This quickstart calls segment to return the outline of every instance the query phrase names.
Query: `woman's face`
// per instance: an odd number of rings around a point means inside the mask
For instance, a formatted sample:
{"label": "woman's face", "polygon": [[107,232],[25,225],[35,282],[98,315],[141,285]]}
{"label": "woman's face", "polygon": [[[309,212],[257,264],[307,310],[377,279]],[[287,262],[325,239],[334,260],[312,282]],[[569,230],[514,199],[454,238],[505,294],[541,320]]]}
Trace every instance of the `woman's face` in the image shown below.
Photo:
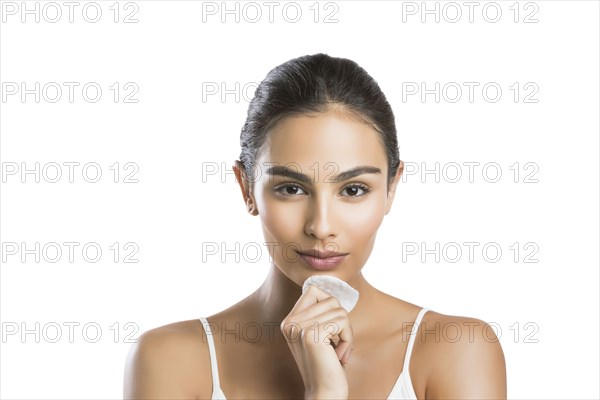
{"label": "woman's face", "polygon": [[[389,199],[386,189],[387,173],[387,160],[383,144],[379,141],[378,133],[368,125],[338,111],[330,111],[314,116],[294,116],[282,120],[270,134],[270,144],[258,158],[253,196],[249,197],[261,218],[262,227],[271,258],[283,274],[300,286],[310,275],[321,274],[333,275],[346,281],[352,280],[366,262],[373,248],[376,234],[385,214],[389,211],[398,179],[403,171],[401,167],[390,189]],[[311,249],[348,253],[338,265],[327,271],[317,270],[310,266],[297,252]],[[359,167],[366,168],[356,174],[350,174],[337,179],[337,175],[353,170]],[[272,167],[287,167],[293,173],[302,174],[293,176]]]}

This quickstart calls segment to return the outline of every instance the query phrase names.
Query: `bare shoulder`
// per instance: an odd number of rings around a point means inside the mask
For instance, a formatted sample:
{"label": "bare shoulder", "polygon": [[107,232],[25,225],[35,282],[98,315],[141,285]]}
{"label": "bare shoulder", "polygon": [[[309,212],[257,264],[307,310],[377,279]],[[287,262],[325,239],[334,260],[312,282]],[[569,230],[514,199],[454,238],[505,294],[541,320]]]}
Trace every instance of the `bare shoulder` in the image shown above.
{"label": "bare shoulder", "polygon": [[126,361],[123,387],[124,399],[140,399],[151,398],[156,399],[211,398],[212,385],[210,377],[210,361],[205,333],[199,320],[189,320],[174,323],[155,328],[144,332],[130,349]]}
{"label": "bare shoulder", "polygon": [[416,339],[419,343],[420,361],[428,366],[427,380],[425,394],[426,399],[451,398],[476,398],[485,399],[489,398],[500,399],[507,397],[506,386],[506,370],[504,354],[500,343],[491,326],[484,321],[476,318],[441,314],[430,310],[424,316],[419,327]]}

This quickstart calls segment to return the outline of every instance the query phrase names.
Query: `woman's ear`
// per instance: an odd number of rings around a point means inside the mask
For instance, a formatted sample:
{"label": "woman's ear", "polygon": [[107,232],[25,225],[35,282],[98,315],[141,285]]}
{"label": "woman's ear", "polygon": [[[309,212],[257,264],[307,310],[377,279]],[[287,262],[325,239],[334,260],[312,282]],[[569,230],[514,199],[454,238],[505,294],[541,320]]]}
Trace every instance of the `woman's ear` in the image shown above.
{"label": "woman's ear", "polygon": [[404,164],[402,160],[400,160],[399,166],[395,175],[391,183],[391,185],[388,191],[388,196],[386,202],[386,208],[385,215],[387,215],[391,209],[392,204],[395,196],[396,189],[403,172],[404,168]]}
{"label": "woman's ear", "polygon": [[235,160],[234,163],[233,168],[236,178],[237,183],[238,183],[241,190],[244,202],[248,211],[252,215],[258,215],[258,211],[256,207],[256,204],[251,192],[252,186],[248,179],[245,169],[243,165],[240,160]]}

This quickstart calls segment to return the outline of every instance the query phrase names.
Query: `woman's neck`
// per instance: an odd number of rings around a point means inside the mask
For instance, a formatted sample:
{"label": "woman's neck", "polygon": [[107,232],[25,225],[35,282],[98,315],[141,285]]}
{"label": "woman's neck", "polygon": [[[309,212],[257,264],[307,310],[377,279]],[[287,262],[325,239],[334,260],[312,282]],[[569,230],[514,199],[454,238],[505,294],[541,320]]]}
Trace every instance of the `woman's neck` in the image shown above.
{"label": "woman's neck", "polygon": [[[247,315],[257,321],[280,324],[283,319],[290,313],[302,293],[302,288],[282,273],[276,265],[272,262],[268,275],[262,285],[251,295],[244,300],[244,308],[249,311]],[[382,296],[388,296],[371,286],[365,279],[360,271],[356,276],[347,282],[360,293],[358,303],[349,315],[354,333],[359,333],[362,329],[366,329],[369,318],[373,313],[374,304],[382,305]]]}

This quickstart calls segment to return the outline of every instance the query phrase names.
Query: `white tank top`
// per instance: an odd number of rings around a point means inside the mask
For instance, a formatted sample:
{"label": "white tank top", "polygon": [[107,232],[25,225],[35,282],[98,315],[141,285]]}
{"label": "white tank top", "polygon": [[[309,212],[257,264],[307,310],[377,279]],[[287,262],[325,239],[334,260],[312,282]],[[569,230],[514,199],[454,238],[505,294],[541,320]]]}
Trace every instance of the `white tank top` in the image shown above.
{"label": "white tank top", "polygon": [[[422,308],[417,316],[412,329],[403,363],[403,368],[395,383],[387,400],[397,399],[401,400],[410,399],[417,400],[417,398],[411,380],[409,370],[409,363],[416,335],[423,316],[429,309],[427,308]],[[202,323],[206,333],[209,349],[212,374],[213,388],[211,400],[226,400],[226,397],[221,388],[220,384],[216,354],[213,336],[209,323],[205,317],[198,318]]]}

